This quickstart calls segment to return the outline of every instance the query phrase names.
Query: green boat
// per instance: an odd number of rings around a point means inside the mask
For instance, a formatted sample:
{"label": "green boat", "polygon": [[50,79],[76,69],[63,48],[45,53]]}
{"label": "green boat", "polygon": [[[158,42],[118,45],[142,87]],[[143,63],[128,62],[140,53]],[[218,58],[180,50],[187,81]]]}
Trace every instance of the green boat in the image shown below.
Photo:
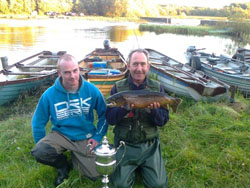
{"label": "green boat", "polygon": [[49,51],[43,51],[8,66],[7,60],[6,56],[1,58],[2,62],[2,70],[0,70],[0,105],[6,104],[18,98],[22,94],[30,90],[39,88],[43,85],[51,83],[56,79],[57,75],[57,61],[62,55],[66,53],[65,51],[60,51],[56,53],[53,53]]}

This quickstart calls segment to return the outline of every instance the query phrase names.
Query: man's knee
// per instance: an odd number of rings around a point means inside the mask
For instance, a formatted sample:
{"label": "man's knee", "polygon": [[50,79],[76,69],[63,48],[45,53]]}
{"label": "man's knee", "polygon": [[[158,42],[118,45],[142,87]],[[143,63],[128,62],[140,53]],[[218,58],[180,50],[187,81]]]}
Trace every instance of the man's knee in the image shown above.
{"label": "man's knee", "polygon": [[39,143],[35,146],[31,152],[31,155],[35,157],[35,159],[40,160],[38,159],[43,159],[47,158],[52,155],[56,155],[57,153],[55,149],[55,148],[52,147],[48,144],[44,143],[40,142],[42,143]]}
{"label": "man's knee", "polygon": [[157,179],[159,180],[153,179],[149,179],[151,180],[144,181],[147,187],[150,188],[166,188],[167,184],[167,183],[166,179]]}
{"label": "man's knee", "polygon": [[115,177],[111,175],[111,187],[114,188],[131,188],[133,184],[133,180],[130,180],[130,182],[128,182],[128,179],[126,179]]}
{"label": "man's knee", "polygon": [[116,187],[119,188],[129,188],[132,186],[126,182],[118,181],[116,181]]}

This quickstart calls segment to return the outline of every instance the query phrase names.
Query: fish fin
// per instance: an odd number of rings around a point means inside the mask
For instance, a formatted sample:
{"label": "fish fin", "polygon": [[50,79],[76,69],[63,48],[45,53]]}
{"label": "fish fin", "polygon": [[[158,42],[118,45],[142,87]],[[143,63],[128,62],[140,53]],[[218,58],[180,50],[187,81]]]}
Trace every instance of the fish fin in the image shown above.
{"label": "fish fin", "polygon": [[164,108],[168,110],[169,110],[169,104],[164,104],[163,107]]}
{"label": "fish fin", "polygon": [[182,103],[182,99],[178,98],[175,98],[173,106],[172,104],[171,107],[174,113],[176,113],[179,105]]}

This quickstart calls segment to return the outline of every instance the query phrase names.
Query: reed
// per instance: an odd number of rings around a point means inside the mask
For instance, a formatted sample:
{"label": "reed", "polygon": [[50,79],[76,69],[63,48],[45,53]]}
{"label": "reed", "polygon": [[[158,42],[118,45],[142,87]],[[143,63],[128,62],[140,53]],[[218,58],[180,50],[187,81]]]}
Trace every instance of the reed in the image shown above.
{"label": "reed", "polygon": [[142,31],[149,31],[157,33],[155,34],[167,33],[171,33],[185,35],[195,35],[199,36],[210,35],[229,35],[233,32],[232,31],[231,29],[225,29],[217,28],[209,26],[183,26],[167,25],[149,24],[140,24],[139,26],[139,30]]}

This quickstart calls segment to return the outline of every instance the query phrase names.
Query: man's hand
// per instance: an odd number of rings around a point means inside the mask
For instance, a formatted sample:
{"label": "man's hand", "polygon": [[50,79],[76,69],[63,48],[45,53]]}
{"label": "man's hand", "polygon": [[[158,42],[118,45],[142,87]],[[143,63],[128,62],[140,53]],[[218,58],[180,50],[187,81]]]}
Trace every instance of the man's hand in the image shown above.
{"label": "man's hand", "polygon": [[[147,107],[147,108],[152,110],[153,109],[161,108],[160,107],[160,103],[159,102],[155,102],[153,103],[148,106]],[[134,104],[129,104],[131,105],[124,105],[126,106],[122,105],[121,108],[127,109],[125,110],[130,110],[134,109],[135,104],[134,106]]]}
{"label": "man's hand", "polygon": [[121,108],[123,108],[127,110],[132,110],[134,108],[134,104],[130,104],[126,105],[122,105]]}
{"label": "man's hand", "polygon": [[91,152],[92,152],[94,148],[98,145],[98,142],[97,141],[93,139],[89,139],[87,143],[87,146],[91,146],[89,147],[90,151]]}
{"label": "man's hand", "polygon": [[160,103],[159,102],[155,102],[151,104],[146,108],[152,109],[150,110],[160,108]]}

